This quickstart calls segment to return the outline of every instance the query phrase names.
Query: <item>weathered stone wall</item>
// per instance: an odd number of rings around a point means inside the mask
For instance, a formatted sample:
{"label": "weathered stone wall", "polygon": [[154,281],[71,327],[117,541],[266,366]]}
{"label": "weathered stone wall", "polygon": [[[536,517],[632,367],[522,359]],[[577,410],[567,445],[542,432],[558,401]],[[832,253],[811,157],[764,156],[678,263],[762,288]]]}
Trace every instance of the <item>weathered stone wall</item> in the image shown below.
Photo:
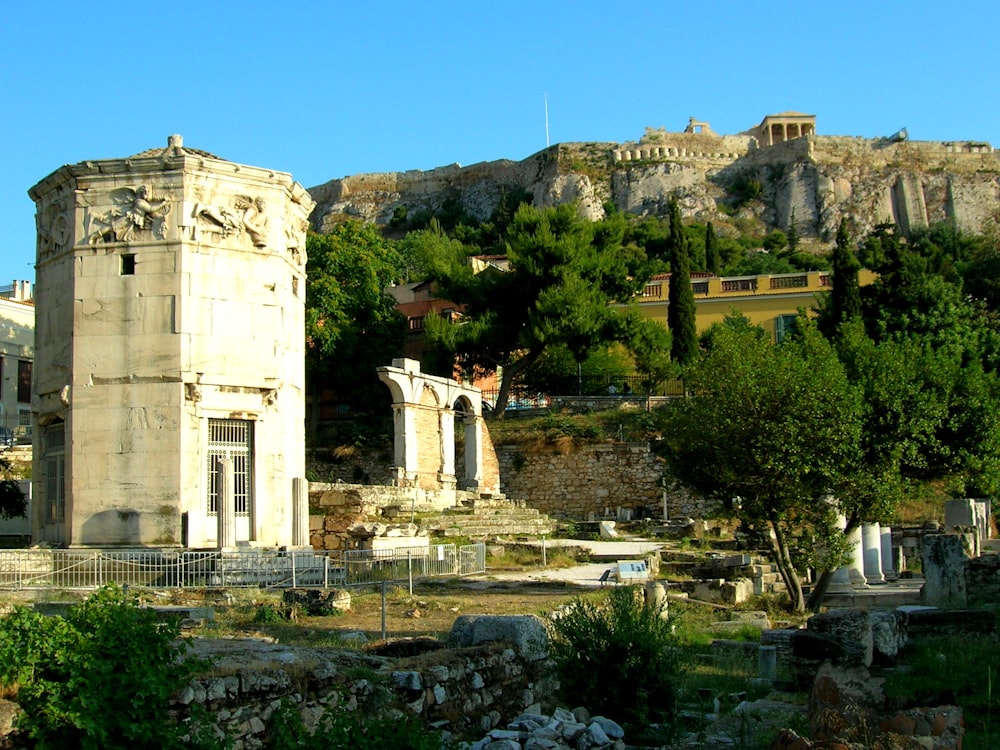
{"label": "weathered stone wall", "polygon": [[441,510],[443,502],[440,493],[409,487],[339,483],[313,483],[309,485],[309,523],[310,545],[316,550],[341,550],[369,546],[363,542],[375,537],[387,537],[393,539],[396,546],[426,546],[427,539],[419,539],[417,526],[406,522],[409,516],[399,511],[413,511],[420,512]]}
{"label": "weathered stone wall", "polygon": [[330,483],[356,483],[378,485],[389,485],[393,478],[392,472],[393,460],[391,445],[382,450],[355,450],[345,453],[336,453],[328,449],[315,449],[307,452],[306,461],[307,476],[311,482]]}
{"label": "weathered stone wall", "polygon": [[[648,444],[609,444],[574,446],[566,453],[556,451],[533,453],[512,445],[493,446],[487,430],[483,432],[483,475],[492,476],[499,471],[501,492],[507,497],[547,514],[586,520],[590,513],[603,518],[608,507],[615,516],[617,508],[648,509],[656,519],[662,517],[664,496],[664,465],[651,451]],[[356,484],[360,482],[387,485],[391,482],[391,455],[385,451],[355,451],[351,455],[335,458],[326,450],[310,452],[307,463],[312,491],[321,488],[316,480],[332,483]],[[707,518],[715,514],[717,505],[670,481],[666,493],[667,517]],[[456,467],[460,487],[463,479],[462,466]]]}
{"label": "weathered stone wall", "polygon": [[[528,506],[549,514],[581,519],[591,516],[604,517],[608,510],[615,516],[617,507],[649,512],[653,517],[661,517],[664,499],[664,466],[646,444],[606,443],[602,444],[578,446],[567,452],[556,451],[528,452],[517,446],[499,446],[497,450],[501,469],[501,489],[506,496],[524,500]],[[706,517],[712,507],[691,493],[670,486],[667,492],[668,514],[672,516]]]}
{"label": "weathered stone wall", "polygon": [[[488,429],[484,428],[482,432],[481,460],[483,479],[482,484],[486,487],[501,488],[501,468],[496,449]],[[456,466],[456,475],[458,479],[458,486],[462,488],[465,477],[465,466]]]}
{"label": "weathered stone wall", "polygon": [[[194,680],[176,697],[174,708],[183,715],[195,706],[204,706],[212,720],[246,750],[261,748],[277,710],[286,702],[301,714],[307,727],[315,727],[328,711],[369,711],[377,709],[388,691],[389,707],[423,717],[429,724],[444,720],[451,731],[473,733],[488,730],[512,719],[552,690],[547,661],[521,655],[505,643],[488,643],[468,648],[446,649],[411,658],[391,659],[348,651],[304,649],[257,642],[238,643],[233,654],[220,653],[211,641],[198,641],[196,656],[214,656],[213,675]],[[19,748],[28,744],[11,744],[6,747]]]}
{"label": "weathered stone wall", "polygon": [[965,567],[965,578],[966,594],[969,602],[974,604],[1000,602],[1000,557],[996,554],[990,554],[967,560]]}

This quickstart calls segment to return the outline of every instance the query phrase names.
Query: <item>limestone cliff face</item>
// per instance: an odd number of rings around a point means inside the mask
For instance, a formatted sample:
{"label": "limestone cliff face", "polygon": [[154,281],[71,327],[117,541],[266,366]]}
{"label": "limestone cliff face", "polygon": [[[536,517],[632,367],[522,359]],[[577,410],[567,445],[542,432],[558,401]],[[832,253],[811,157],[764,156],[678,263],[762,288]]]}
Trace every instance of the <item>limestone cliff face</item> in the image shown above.
{"label": "limestone cliff face", "polygon": [[312,216],[313,229],[323,232],[349,217],[385,225],[395,217],[435,214],[451,206],[479,219],[487,219],[506,197],[530,196],[536,206],[550,206],[576,200],[587,217],[601,219],[609,202],[631,215],[665,215],[670,197],[676,195],[686,218],[713,222],[721,232],[786,230],[793,222],[801,236],[818,244],[831,241],[842,217],[849,217],[858,236],[885,222],[897,223],[905,231],[948,219],[965,231],[982,232],[1000,220],[1000,157],[988,144],[969,142],[946,143],[878,140],[812,135],[761,148],[752,137],[664,133],[660,131],[632,144],[592,143],[558,144],[518,162],[507,160],[400,173],[362,174],[334,180],[309,190],[317,205]]}

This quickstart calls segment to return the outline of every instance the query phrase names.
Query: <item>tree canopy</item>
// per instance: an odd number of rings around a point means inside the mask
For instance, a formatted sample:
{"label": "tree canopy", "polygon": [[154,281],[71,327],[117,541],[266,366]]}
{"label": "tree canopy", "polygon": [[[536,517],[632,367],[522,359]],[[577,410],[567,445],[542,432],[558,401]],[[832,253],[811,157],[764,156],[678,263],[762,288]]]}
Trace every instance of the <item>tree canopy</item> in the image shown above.
{"label": "tree canopy", "polygon": [[306,365],[310,398],[315,398],[323,388],[330,388],[337,393],[338,399],[362,408],[388,399],[388,393],[375,375],[375,368],[391,363],[392,358],[400,355],[406,334],[406,318],[394,308],[395,300],[384,291],[399,279],[402,260],[391,241],[385,239],[374,225],[348,221],[338,225],[328,234],[310,234],[307,241],[306,331],[307,343]]}
{"label": "tree canopy", "polygon": [[774,345],[764,331],[733,315],[709,332],[707,348],[687,370],[686,387],[692,395],[673,404],[665,410],[664,439],[656,444],[668,459],[669,470],[685,483],[721,501],[728,512],[748,530],[757,533],[770,542],[771,557],[779,569],[797,612],[805,608],[799,573],[815,560],[810,556],[817,548],[834,543],[837,532],[835,506],[822,498],[831,494],[839,478],[858,460],[861,437],[861,407],[859,390],[850,382],[833,349],[813,326],[802,320],[801,335]]}
{"label": "tree canopy", "polygon": [[[438,295],[460,305],[463,314],[459,324],[431,320],[426,329],[429,338],[455,355],[465,371],[502,373],[496,408],[502,415],[512,383],[551,346],[564,346],[579,363],[595,350],[617,341],[627,345],[640,331],[664,344],[668,338],[658,323],[640,320],[637,310],[629,303],[649,278],[650,271],[645,254],[637,246],[624,244],[625,218],[618,214],[598,223],[580,218],[576,205],[566,204],[555,208],[539,209],[524,204],[517,210],[505,233],[507,270],[489,268],[477,274],[468,262],[469,253],[476,251],[433,227],[406,237],[407,251],[417,257],[428,278],[436,283]],[[658,334],[648,329],[658,325],[662,332]]]}

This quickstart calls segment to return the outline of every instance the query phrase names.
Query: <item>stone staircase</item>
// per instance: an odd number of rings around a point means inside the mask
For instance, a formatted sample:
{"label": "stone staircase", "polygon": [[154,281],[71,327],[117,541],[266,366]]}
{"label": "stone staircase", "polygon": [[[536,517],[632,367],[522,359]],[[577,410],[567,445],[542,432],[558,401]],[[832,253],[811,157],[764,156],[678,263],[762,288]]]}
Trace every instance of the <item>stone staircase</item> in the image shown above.
{"label": "stone staircase", "polygon": [[459,507],[447,509],[440,513],[417,520],[422,531],[432,536],[455,537],[467,537],[474,539],[501,536],[537,536],[553,533],[556,527],[555,521],[537,510],[503,498],[494,497],[489,499],[477,498],[466,501]]}

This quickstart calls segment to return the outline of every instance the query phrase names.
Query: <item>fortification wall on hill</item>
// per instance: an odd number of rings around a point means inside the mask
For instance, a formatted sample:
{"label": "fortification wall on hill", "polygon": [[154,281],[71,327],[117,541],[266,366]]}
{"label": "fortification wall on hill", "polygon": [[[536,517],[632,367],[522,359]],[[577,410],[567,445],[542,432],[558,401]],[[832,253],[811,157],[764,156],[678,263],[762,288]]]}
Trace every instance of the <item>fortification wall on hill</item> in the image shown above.
{"label": "fortification wall on hill", "polygon": [[722,135],[698,133],[676,133],[663,130],[648,130],[638,143],[627,143],[614,146],[612,152],[613,162],[624,162],[646,160],[708,160],[732,162],[746,155],[757,147],[756,139],[748,135]]}
{"label": "fortification wall on hill", "polygon": [[[763,229],[787,229],[794,220],[800,236],[830,243],[842,218],[849,218],[858,237],[884,222],[896,223],[905,233],[937,222],[950,221],[965,232],[987,231],[1000,220],[1000,155],[986,142],[972,141],[938,142],[808,135],[761,147],[755,134],[719,135],[709,132],[674,133],[650,129],[635,143],[560,143],[517,162],[506,160],[440,167],[433,170],[357,175],[331,181],[309,191],[318,204],[312,216],[313,229],[323,232],[349,217],[387,226],[397,213],[437,212],[454,201],[469,215],[485,221],[511,193],[527,193],[535,206],[544,207],[575,201],[588,219],[604,219],[606,202],[612,201],[618,209],[636,216],[666,216],[670,198],[677,195],[684,218],[712,222],[724,233],[735,217],[759,221]],[[760,181],[763,190],[751,202],[740,198],[740,186],[751,178]]]}

